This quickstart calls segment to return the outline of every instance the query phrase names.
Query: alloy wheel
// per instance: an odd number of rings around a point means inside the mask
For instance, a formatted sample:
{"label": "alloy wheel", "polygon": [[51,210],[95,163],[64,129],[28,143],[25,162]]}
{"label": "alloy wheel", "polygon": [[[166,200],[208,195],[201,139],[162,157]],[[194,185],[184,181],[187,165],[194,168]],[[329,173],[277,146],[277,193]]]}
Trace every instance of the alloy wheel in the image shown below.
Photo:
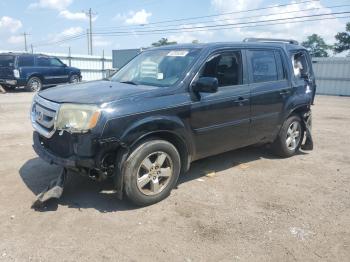
{"label": "alloy wheel", "polygon": [[296,121],[293,121],[289,126],[287,131],[286,144],[287,148],[291,151],[295,150],[299,144],[301,137],[301,127],[300,122]]}
{"label": "alloy wheel", "polygon": [[137,178],[137,184],[138,188],[143,194],[148,195],[154,195],[158,194],[164,190],[169,183],[170,179],[173,174],[173,163],[169,155],[164,152],[159,151],[150,154],[142,161],[138,169]]}

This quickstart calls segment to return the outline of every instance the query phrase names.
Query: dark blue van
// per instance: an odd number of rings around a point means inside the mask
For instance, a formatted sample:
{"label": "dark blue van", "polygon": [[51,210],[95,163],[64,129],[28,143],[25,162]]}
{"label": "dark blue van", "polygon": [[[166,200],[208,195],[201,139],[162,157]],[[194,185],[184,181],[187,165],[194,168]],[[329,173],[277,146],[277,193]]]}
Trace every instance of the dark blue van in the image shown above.
{"label": "dark blue van", "polygon": [[65,64],[58,58],[40,54],[14,53],[2,53],[0,56],[0,85],[1,85],[8,89],[13,89],[17,87],[24,86],[29,91],[35,92],[40,90],[45,86],[51,86],[63,83],[75,83],[81,81],[81,72],[79,68],[70,67]]}

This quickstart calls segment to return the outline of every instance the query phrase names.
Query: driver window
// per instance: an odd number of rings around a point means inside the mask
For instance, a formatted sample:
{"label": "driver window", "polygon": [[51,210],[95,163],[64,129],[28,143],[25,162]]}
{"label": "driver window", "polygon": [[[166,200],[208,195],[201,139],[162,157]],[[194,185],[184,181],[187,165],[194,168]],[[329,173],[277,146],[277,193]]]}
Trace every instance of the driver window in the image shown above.
{"label": "driver window", "polygon": [[219,54],[210,58],[202,69],[198,77],[216,77],[219,83],[219,87],[225,86],[229,86],[238,85],[242,84],[242,65],[241,54],[238,50],[234,52],[230,52]]}
{"label": "driver window", "polygon": [[58,59],[54,58],[50,58],[50,65],[53,66],[59,67],[63,65]]}

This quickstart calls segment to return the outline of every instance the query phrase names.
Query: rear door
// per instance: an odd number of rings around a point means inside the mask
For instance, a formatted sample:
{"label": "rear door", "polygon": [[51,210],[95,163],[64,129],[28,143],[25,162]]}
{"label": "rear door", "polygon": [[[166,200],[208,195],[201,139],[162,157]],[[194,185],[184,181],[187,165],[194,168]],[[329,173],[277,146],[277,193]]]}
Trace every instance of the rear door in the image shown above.
{"label": "rear door", "polygon": [[28,79],[28,75],[29,77],[32,73],[36,73],[36,71],[34,67],[35,63],[34,56],[32,55],[22,55],[17,57],[17,66],[20,71],[21,78],[26,79]]}
{"label": "rear door", "polygon": [[39,74],[42,75],[44,84],[55,84],[55,77],[54,68],[50,66],[50,62],[49,57],[45,56],[37,56],[36,59],[36,68]]}
{"label": "rear door", "polygon": [[234,149],[246,145],[249,137],[250,106],[249,95],[249,86],[243,72],[244,64],[244,53],[239,50],[233,50],[216,53],[210,56],[196,77],[216,77],[219,83],[219,87],[217,93],[200,93],[200,100],[192,102],[191,111],[191,126],[194,132],[196,148],[196,158],[200,158]]}
{"label": "rear door", "polygon": [[249,69],[249,77],[251,93],[251,122],[250,135],[252,139],[252,143],[268,140],[275,136],[279,129],[281,116],[282,118],[283,110],[285,104],[292,93],[291,85],[287,78],[286,66],[286,62],[280,50],[266,49],[247,50],[247,57]]}

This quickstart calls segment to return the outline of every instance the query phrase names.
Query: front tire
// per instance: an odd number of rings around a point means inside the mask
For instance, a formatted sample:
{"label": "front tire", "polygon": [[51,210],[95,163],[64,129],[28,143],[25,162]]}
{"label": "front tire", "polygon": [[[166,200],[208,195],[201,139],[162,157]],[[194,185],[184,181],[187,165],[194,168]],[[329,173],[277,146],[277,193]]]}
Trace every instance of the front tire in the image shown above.
{"label": "front tire", "polygon": [[272,145],[272,149],[275,155],[286,158],[295,155],[299,151],[304,135],[304,129],[301,118],[297,115],[291,115],[284,123],[276,139]]}
{"label": "front tire", "polygon": [[42,82],[40,78],[36,77],[32,77],[28,80],[27,84],[26,89],[31,92],[37,92],[41,90],[42,88]]}
{"label": "front tire", "polygon": [[164,140],[150,140],[143,143],[136,147],[126,160],[123,170],[125,190],[126,195],[134,204],[141,206],[151,205],[160,201],[167,197],[176,184],[180,173],[181,165],[180,155],[174,145]]}
{"label": "front tire", "polygon": [[76,83],[80,82],[80,78],[79,75],[75,74],[74,74],[72,75],[71,75],[69,79],[69,83]]}

